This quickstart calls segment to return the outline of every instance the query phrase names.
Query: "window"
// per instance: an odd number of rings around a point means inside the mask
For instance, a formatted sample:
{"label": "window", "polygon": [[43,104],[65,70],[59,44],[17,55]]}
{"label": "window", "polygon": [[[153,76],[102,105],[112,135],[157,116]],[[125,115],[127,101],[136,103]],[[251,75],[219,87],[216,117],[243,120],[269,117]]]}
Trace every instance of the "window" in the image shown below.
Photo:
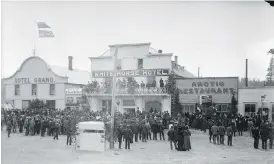
{"label": "window", "polygon": [[245,104],[245,116],[252,116],[250,117],[255,116],[256,109],[256,105],[254,104]]}
{"label": "window", "polygon": [[29,106],[31,101],[29,100],[23,100],[22,103],[22,109],[27,109]]}
{"label": "window", "polygon": [[18,96],[20,95],[20,86],[21,85],[17,84],[15,86],[15,95]]}
{"label": "window", "polygon": [[138,69],[143,69],[143,59],[138,59]]}
{"label": "window", "polygon": [[217,104],[216,107],[218,112],[222,112],[225,113],[229,112],[228,109],[228,105],[226,104]]}
{"label": "window", "polygon": [[55,95],[55,84],[50,84],[50,95]]}
{"label": "window", "polygon": [[32,84],[32,95],[35,96],[37,95],[37,84]]}
{"label": "window", "polygon": [[182,107],[182,112],[184,113],[188,113],[186,112],[190,113],[194,113],[195,111],[195,105],[193,104],[183,104]]}
{"label": "window", "polygon": [[46,100],[46,105],[49,109],[54,108],[55,108],[55,100]]}

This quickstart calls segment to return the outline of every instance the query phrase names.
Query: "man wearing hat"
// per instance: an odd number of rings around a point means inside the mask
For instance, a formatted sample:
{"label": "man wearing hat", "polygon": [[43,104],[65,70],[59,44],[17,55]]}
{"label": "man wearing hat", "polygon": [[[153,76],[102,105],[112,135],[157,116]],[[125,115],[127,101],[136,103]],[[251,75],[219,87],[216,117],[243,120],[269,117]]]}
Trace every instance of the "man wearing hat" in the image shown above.
{"label": "man wearing hat", "polygon": [[119,149],[121,149],[122,140],[123,134],[123,124],[119,124],[121,125],[117,128],[117,136],[119,145]]}
{"label": "man wearing hat", "polygon": [[130,144],[132,133],[132,132],[129,125],[128,124],[124,132],[125,144],[125,149],[130,149]]}

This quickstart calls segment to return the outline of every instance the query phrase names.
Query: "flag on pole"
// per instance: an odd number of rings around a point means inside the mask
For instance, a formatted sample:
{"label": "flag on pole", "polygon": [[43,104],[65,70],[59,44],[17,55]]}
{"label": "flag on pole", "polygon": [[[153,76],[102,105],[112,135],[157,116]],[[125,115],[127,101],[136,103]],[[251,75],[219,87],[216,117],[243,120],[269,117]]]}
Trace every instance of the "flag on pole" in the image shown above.
{"label": "flag on pole", "polygon": [[44,22],[37,22],[39,35],[40,38],[50,38],[54,37],[54,35],[50,27],[51,26],[49,26]]}

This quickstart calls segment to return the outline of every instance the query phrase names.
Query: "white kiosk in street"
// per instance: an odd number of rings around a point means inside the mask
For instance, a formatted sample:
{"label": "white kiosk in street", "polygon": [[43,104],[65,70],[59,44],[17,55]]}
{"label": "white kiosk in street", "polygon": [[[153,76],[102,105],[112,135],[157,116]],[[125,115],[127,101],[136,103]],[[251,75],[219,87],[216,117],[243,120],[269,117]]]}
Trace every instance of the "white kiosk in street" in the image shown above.
{"label": "white kiosk in street", "polygon": [[76,139],[76,148],[77,150],[96,151],[105,151],[105,129],[104,122],[98,121],[90,121],[86,122],[80,122],[78,125],[79,134]]}

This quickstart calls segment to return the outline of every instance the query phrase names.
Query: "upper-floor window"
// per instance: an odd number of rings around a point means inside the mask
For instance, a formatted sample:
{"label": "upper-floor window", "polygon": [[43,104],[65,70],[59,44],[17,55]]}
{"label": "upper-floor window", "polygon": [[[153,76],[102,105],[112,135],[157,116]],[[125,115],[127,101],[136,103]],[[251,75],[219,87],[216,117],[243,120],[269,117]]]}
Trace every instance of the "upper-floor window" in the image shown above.
{"label": "upper-floor window", "polygon": [[32,95],[37,95],[37,84],[32,84]]}
{"label": "upper-floor window", "polygon": [[18,96],[20,95],[20,86],[21,85],[17,84],[15,86],[15,95]]}
{"label": "upper-floor window", "polygon": [[55,95],[55,84],[50,84],[50,95]]}
{"label": "upper-floor window", "polygon": [[138,69],[143,69],[143,59],[138,59]]}

